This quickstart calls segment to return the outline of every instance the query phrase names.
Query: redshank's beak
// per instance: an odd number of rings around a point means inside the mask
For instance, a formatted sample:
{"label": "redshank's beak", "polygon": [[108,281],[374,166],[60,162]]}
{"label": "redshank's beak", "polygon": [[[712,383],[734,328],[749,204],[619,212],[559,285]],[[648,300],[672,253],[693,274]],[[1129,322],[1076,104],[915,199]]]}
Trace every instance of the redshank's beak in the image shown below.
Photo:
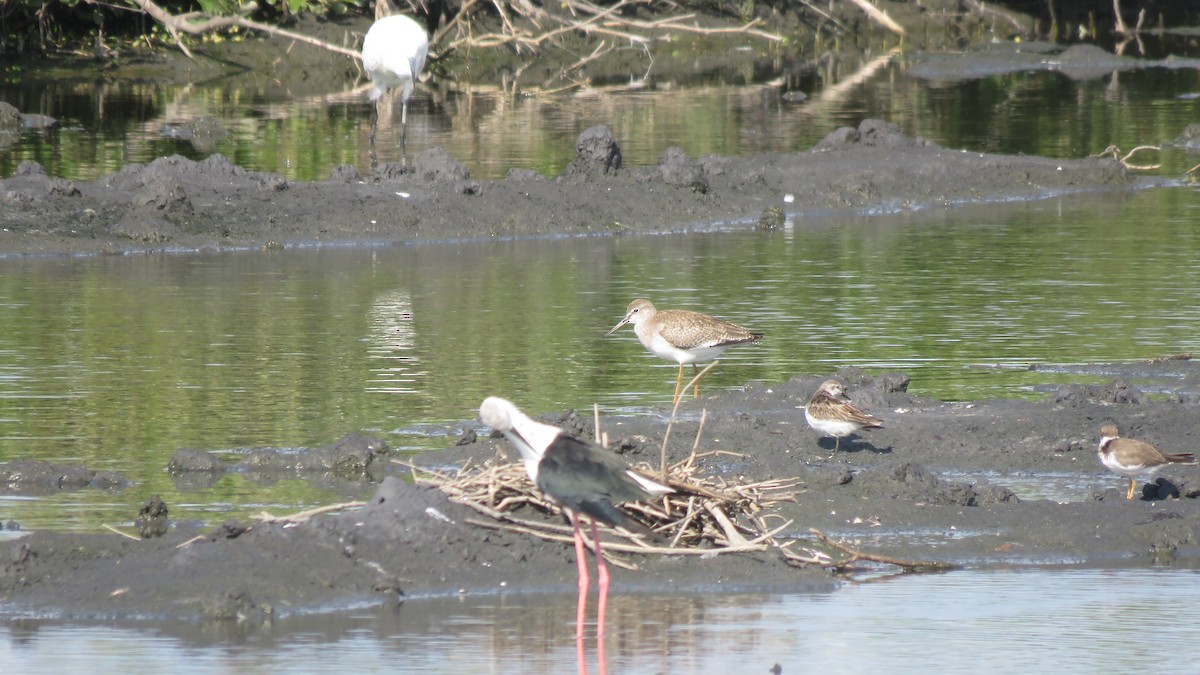
{"label": "redshank's beak", "polygon": [[614,333],[620,328],[630,322],[630,315],[627,315],[611,329],[605,334],[606,337],[610,336]]}

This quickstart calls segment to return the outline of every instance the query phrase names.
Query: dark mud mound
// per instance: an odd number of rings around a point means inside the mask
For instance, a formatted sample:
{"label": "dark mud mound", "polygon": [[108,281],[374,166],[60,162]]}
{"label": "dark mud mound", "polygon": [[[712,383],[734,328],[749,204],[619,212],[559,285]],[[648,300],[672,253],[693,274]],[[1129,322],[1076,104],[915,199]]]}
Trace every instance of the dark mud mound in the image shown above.
{"label": "dark mud mound", "polygon": [[385,164],[367,179],[353,167],[339,167],[325,182],[290,182],[277,175],[247,171],[216,154],[198,163],[176,156],[129,167],[98,181],[76,183],[51,177],[38,165],[25,162],[13,177],[0,181],[0,254],[111,253],[321,245],[331,243],[383,244],[499,236],[580,235],[706,229],[735,222],[750,226],[766,211],[797,217],[810,213],[890,211],[1011,199],[1034,199],[1067,192],[1127,188],[1135,183],[1130,173],[1113,159],[1064,160],[958,152],[902,135],[894,124],[868,119],[855,128],[838,129],[809,152],[736,158],[710,156],[693,160],[679,151],[667,151],[655,167],[629,167],[622,163],[619,141],[603,125],[587,130],[578,138],[575,158],[561,176],[550,180],[527,171],[512,171],[504,181],[472,181],[466,169],[441,148],[417,154],[411,165]]}
{"label": "dark mud mound", "polygon": [[62,491],[87,488],[100,489],[122,489],[132,484],[129,480],[113,472],[92,470],[82,465],[72,464],[65,465],[37,460],[15,460],[10,462],[0,463],[0,494],[46,495]]}
{"label": "dark mud mound", "polygon": [[[335,443],[315,448],[251,448],[239,453],[214,453],[193,449],[179,449],[168,462],[168,472],[176,476],[191,473],[233,472],[242,473],[291,473],[320,472],[362,478],[381,478],[391,454],[386,442],[359,434],[349,434]],[[241,458],[234,461],[225,461],[221,458],[232,454]]]}

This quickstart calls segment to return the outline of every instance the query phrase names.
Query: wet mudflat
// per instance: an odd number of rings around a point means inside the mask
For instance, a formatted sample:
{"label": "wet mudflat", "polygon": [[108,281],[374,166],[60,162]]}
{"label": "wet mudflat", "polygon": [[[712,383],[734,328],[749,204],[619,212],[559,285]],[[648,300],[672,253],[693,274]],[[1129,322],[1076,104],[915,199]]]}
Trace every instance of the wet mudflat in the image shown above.
{"label": "wet mudflat", "polygon": [[[1096,429],[1107,419],[1166,448],[1185,448],[1196,434],[1194,395],[1155,401],[1130,385],[1064,386],[1046,401],[987,401],[949,404],[908,395],[904,376],[868,377],[854,371],[841,372],[857,402],[886,418],[886,427],[847,441],[839,453],[795,439],[812,440],[797,425],[795,406],[805,402],[820,380],[808,377],[704,398],[706,447],[730,451],[700,459],[704,471],[738,480],[799,476],[794,503],[779,504],[778,515],[797,524],[792,536],[807,537],[807,528],[816,528],[856,546],[885,555],[988,566],[1037,562],[1142,561],[1146,564],[1196,556],[1200,486],[1195,471],[1184,467],[1139,486],[1138,499],[1125,500],[1123,478],[1079,501],[1022,500],[1002,483],[972,476],[1025,471],[1061,472],[1094,471]],[[2,577],[6,610],[15,615],[74,617],[239,618],[244,621],[330,610],[351,603],[390,605],[432,597],[573,588],[575,571],[571,547],[510,532],[484,529],[469,523],[477,515],[434,489],[411,484],[388,476],[363,508],[298,523],[230,523],[216,529],[174,528],[164,536],[137,542],[112,535],[73,535],[39,531],[4,545],[8,562]],[[615,570],[615,587],[635,592],[712,588],[757,591],[828,587],[832,578],[819,567],[797,570],[769,551],[711,558],[637,557],[638,571]],[[603,425],[629,462],[655,464],[666,423],[663,415],[605,419]],[[497,457],[498,441],[483,437],[443,452],[426,453],[420,460],[441,467],[470,459],[483,464]],[[669,461],[686,459],[700,422],[693,407],[674,426]],[[927,464],[961,472],[953,477],[939,477]]]}

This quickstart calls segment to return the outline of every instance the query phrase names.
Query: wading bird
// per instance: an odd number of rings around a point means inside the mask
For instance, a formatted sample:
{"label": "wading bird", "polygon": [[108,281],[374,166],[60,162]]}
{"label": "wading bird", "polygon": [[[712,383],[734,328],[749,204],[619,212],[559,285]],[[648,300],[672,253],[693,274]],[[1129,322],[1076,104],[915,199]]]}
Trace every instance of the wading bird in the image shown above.
{"label": "wading bird", "polygon": [[579,522],[580,514],[590,516],[599,588],[597,634],[603,637],[609,578],[596,526],[596,521],[638,532],[648,532],[647,528],[633,520],[614,505],[619,502],[641,500],[673,492],[671,488],[644,477],[630,469],[621,458],[609,450],[550,425],[532,420],[509,401],[498,397],[487,397],[480,406],[480,417],[484,424],[502,433],[519,451],[525,468],[530,478],[548,499],[561,505],[573,527],[578,572],[577,639],[583,636],[589,580],[586,562],[586,550]]}
{"label": "wading bird", "polygon": [[378,100],[391,88],[399,88],[402,106],[401,127],[401,155],[405,150],[407,127],[407,103],[424,67],[428,52],[428,37],[425,30],[412,18],[402,15],[393,15],[378,19],[367,32],[362,45],[362,58],[364,68],[373,85],[370,96],[373,106],[370,140],[373,158],[378,120]]}
{"label": "wading bird", "polygon": [[[681,393],[683,365],[689,363],[693,365],[694,374],[698,372],[697,362],[707,362],[715,359],[730,346],[761,340],[765,335],[760,332],[753,332],[729,322],[706,314],[685,310],[657,310],[651,301],[646,299],[635,299],[629,304],[625,317],[606,333],[606,338],[628,323],[632,323],[637,337],[646,349],[661,358],[679,363],[679,367],[673,405],[678,403]],[[698,397],[698,382],[695,383],[694,397]]]}

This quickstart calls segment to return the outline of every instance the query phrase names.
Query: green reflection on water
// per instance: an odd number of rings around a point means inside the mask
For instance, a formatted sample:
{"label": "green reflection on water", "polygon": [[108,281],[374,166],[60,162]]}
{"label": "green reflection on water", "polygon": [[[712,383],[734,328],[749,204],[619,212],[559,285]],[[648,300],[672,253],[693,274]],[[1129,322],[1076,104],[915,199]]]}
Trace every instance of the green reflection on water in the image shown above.
{"label": "green reflection on water", "polygon": [[[468,167],[474,178],[501,178],[514,166],[556,176],[573,158],[576,136],[593,125],[607,124],[621,144],[626,165],[654,165],[668,147],[679,146],[693,157],[807,150],[833,129],[873,117],[896,123],[909,135],[925,137],[949,148],[1079,158],[1115,145],[1124,150],[1174,139],[1196,118],[1197,102],[1187,96],[1200,90],[1200,70],[1153,68],[1079,81],[1051,72],[1021,72],[956,82],[922,81],[907,76],[908,62],[884,59],[862,79],[857,61],[815,71],[804,64],[781,65],[778,72],[763,71],[757,82],[734,76],[724,85],[652,80],[646,88],[537,97],[519,96],[489,83],[431,84],[419,86],[410,107],[409,155],[440,145]],[[324,180],[335,166],[350,164],[369,174],[370,105],[350,88],[311,96],[293,95],[283,86],[263,90],[226,81],[178,86],[133,80],[38,80],[34,73],[18,83],[0,83],[2,98],[22,111],[59,117],[61,128],[21,134],[0,155],[0,176],[11,175],[22,160],[37,160],[51,175],[74,179],[97,179],[131,162],[146,163],[176,153],[198,160],[218,151],[248,169],[277,173],[294,180]],[[228,134],[204,144],[173,138],[170,132],[203,117],[215,118]],[[378,143],[380,161],[399,161],[397,111],[383,108]],[[1142,164],[1164,163],[1175,174],[1194,164],[1176,153],[1150,153],[1135,158]],[[809,97],[796,102],[783,99],[781,82]]]}
{"label": "green reflection on water", "polygon": [[532,413],[563,408],[635,409],[669,402],[676,368],[645,353],[629,329],[605,339],[632,297],[649,296],[661,307],[701,308],[768,334],[763,344],[730,349],[704,385],[708,391],[860,366],[871,372],[900,369],[913,376],[912,392],[948,399],[1043,396],[1033,386],[1080,380],[1079,376],[1028,371],[1025,365],[1143,359],[1200,350],[1200,312],[1193,299],[1200,282],[1200,247],[1194,190],[1181,188],[1029,204],[869,219],[795,220],[786,232],[499,242],[372,249],[0,262],[0,461],[37,458],[118,471],[138,483],[124,492],[79,491],[31,502],[0,502],[8,513],[30,526],[61,525],[65,516],[80,528],[130,520],[141,500],[160,492],[178,516],[217,521],[272,505],[300,507],[349,495],[347,487],[314,488],[299,480],[264,487],[240,477],[200,490],[173,482],[163,468],[178,447],[231,451],[254,446],[293,447],[322,445],[356,430],[382,435],[395,447],[415,449],[446,446],[489,393],[509,396]]}

